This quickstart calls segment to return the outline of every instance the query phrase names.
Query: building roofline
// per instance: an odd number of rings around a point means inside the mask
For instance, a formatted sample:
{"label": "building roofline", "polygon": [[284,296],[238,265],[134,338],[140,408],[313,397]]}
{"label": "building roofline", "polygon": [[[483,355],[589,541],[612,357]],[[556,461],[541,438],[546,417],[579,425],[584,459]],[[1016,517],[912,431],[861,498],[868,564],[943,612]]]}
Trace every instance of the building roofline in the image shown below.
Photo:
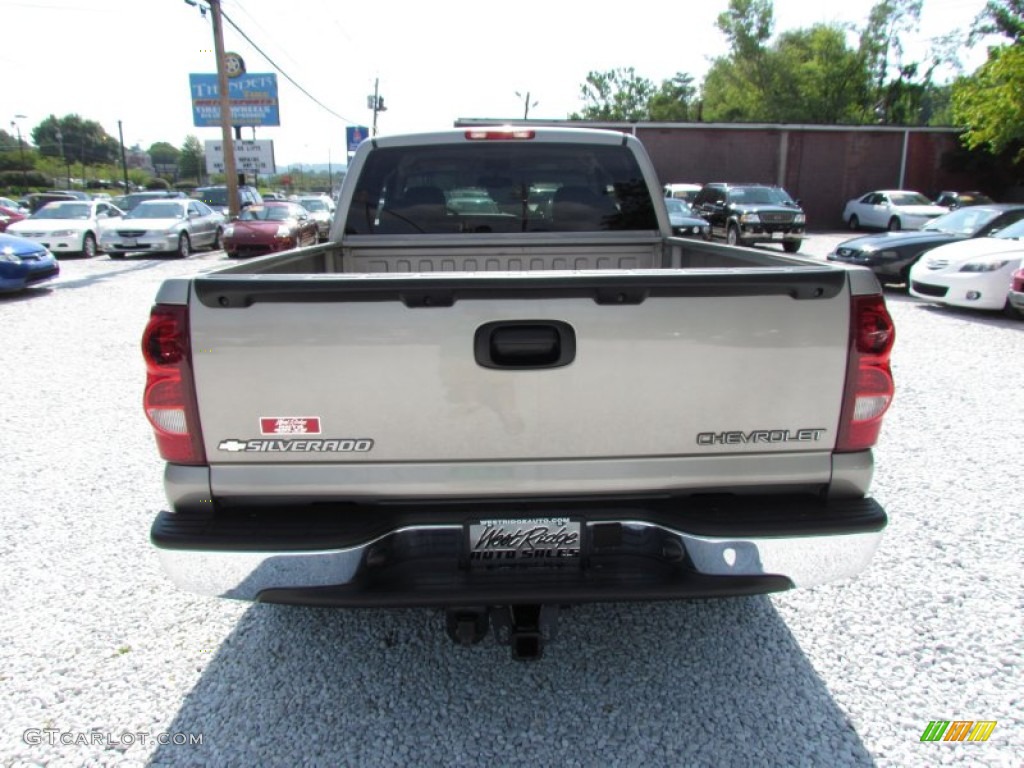
{"label": "building roofline", "polygon": [[949,126],[912,126],[833,124],[775,123],[728,123],[706,122],[595,121],[565,120],[483,118],[455,118],[454,127],[459,128],[479,126],[505,125],[520,126],[579,127],[634,132],[638,129],[667,129],[698,130],[703,129],[726,130],[757,130],[798,131],[886,133],[938,133],[961,134],[965,128]]}

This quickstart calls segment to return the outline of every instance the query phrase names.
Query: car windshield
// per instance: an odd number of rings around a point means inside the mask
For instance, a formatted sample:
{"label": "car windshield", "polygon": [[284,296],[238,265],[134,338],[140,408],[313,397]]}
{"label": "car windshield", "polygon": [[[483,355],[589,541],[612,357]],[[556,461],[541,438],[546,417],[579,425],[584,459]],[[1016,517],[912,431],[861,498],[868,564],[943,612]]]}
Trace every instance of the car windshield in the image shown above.
{"label": "car windshield", "polygon": [[160,219],[185,218],[184,206],[175,203],[151,201],[149,202],[143,202],[135,206],[125,217],[127,219]]}
{"label": "car windshield", "polygon": [[993,233],[990,236],[1007,239],[1015,239],[1019,240],[1024,239],[1024,219],[1021,219]]}
{"label": "car windshield", "polygon": [[928,205],[932,205],[932,201],[920,193],[912,192],[889,193],[890,202],[894,205],[903,206]]}
{"label": "car windshield", "polygon": [[91,215],[92,205],[85,203],[75,203],[65,202],[63,203],[52,203],[48,204],[34,214],[31,218],[36,219],[89,219]]}
{"label": "car windshield", "polygon": [[755,186],[757,187],[735,187],[729,190],[729,197],[732,202],[743,204],[772,204],[795,205],[795,203],[785,190],[775,187]]}
{"label": "car windshield", "polygon": [[227,207],[228,203],[227,188],[200,188],[195,191],[195,196],[207,205],[214,206]]}
{"label": "car windshield", "polygon": [[999,211],[987,208],[967,207],[940,216],[930,221],[922,227],[922,231],[933,231],[961,235],[974,235],[995,218],[999,215]]}
{"label": "car windshield", "polygon": [[264,207],[250,206],[241,213],[239,219],[245,221],[285,221],[293,217],[293,214],[289,207],[280,206]]}
{"label": "car windshield", "polygon": [[676,214],[685,216],[692,215],[692,209],[683,200],[672,198],[667,198],[665,201],[666,206],[670,214]]}

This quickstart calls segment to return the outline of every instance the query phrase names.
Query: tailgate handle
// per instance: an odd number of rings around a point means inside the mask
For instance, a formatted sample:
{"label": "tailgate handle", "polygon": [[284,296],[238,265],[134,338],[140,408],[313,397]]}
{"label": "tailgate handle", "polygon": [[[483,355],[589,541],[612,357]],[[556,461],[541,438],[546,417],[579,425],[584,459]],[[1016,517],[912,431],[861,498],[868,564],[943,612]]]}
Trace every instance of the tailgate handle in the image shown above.
{"label": "tailgate handle", "polygon": [[563,321],[539,320],[523,320],[519,321],[501,321],[484,324],[477,329],[474,339],[474,352],[477,363],[483,367],[499,369],[529,369],[552,368],[568,365],[574,360],[576,347],[574,329]]}

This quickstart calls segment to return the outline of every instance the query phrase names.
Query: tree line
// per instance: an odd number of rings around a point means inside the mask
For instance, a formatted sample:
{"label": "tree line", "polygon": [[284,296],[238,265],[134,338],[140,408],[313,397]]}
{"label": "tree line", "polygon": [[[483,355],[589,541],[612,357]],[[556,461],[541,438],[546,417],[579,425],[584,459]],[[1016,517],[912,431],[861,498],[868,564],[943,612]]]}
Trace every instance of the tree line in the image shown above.
{"label": "tree line", "polygon": [[[936,126],[965,126],[964,141],[967,147],[1024,160],[1024,0],[990,0],[970,30],[954,31],[933,41],[925,53],[912,57],[901,42],[919,27],[923,0],[883,0],[873,6],[864,25],[820,24],[775,35],[773,0],[730,0],[728,8],[716,18],[716,29],[728,40],[728,52],[714,60],[699,87],[692,76],[681,71],[657,85],[630,67],[589,72],[579,91],[584,107],[569,119],[598,121],[753,122],[817,124]],[[995,34],[1001,41],[989,47],[987,62],[972,74],[963,73],[958,57],[963,48]],[[944,71],[958,73],[951,83],[938,81]]]}

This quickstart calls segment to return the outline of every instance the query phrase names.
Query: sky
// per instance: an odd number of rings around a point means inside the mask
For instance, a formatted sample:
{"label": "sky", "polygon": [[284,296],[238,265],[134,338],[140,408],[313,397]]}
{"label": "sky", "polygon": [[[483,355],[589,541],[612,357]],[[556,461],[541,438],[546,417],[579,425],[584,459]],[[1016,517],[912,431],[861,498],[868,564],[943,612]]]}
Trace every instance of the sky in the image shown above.
{"label": "sky", "polygon": [[[690,73],[699,84],[713,59],[728,52],[725,38],[713,25],[729,0],[632,0],[618,4],[561,0],[478,3],[450,0],[376,0],[359,3],[322,0],[221,0],[224,11],[277,67],[225,23],[225,47],[243,57],[248,73],[277,72],[281,126],[256,128],[255,139],[273,139],[277,167],[302,163],[345,163],[345,126],[373,123],[367,100],[377,80],[386,110],[377,116],[380,134],[451,128],[457,118],[523,118],[526,93],[530,95],[530,118],[562,119],[583,108],[579,89],[589,72],[628,67],[657,84],[679,72]],[[203,140],[220,140],[220,129],[194,127],[188,74],[216,72],[211,21],[183,0],[0,0],[3,29],[0,63],[4,83],[0,95],[0,126],[12,134],[15,120],[25,136],[48,115],[76,114],[98,122],[116,139],[121,120],[126,146],[166,141],[179,147],[189,133]],[[775,33],[830,22],[864,25],[875,0],[774,0]],[[986,0],[924,0],[920,32],[903,43],[910,53],[925,51],[929,38],[969,28]],[[986,60],[983,44],[963,51],[962,64],[968,73]],[[286,79],[285,73],[328,108],[316,104]],[[244,128],[243,139],[253,138],[253,130]]]}

